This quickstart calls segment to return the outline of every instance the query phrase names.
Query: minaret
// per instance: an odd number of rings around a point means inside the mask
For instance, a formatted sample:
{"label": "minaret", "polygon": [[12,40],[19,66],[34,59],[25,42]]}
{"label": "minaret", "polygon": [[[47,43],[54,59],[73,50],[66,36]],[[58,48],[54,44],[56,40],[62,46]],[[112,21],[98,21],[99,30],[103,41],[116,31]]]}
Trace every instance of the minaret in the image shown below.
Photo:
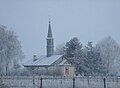
{"label": "minaret", "polygon": [[47,57],[48,57],[54,54],[54,40],[52,36],[52,32],[51,28],[50,17],[49,20],[49,24],[47,37]]}

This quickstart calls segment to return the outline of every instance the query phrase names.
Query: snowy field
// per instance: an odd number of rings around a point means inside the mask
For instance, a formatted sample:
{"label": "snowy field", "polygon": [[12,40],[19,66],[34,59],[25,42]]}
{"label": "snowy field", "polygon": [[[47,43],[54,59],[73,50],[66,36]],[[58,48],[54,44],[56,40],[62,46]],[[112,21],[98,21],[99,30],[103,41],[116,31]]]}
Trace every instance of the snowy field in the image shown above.
{"label": "snowy field", "polygon": [[[75,77],[75,81],[73,82],[73,78],[69,78],[53,77],[43,77],[42,81],[41,82],[41,77],[37,76],[36,77],[28,76],[6,76],[8,77],[4,77],[0,78],[0,82],[1,82],[5,84],[11,88],[68,88],[73,88],[73,84],[75,84],[74,87],[75,88],[104,88],[104,82],[102,77]],[[110,78],[106,78],[106,88],[120,88],[120,78],[114,77]],[[41,83],[42,83],[42,87],[41,87]]]}

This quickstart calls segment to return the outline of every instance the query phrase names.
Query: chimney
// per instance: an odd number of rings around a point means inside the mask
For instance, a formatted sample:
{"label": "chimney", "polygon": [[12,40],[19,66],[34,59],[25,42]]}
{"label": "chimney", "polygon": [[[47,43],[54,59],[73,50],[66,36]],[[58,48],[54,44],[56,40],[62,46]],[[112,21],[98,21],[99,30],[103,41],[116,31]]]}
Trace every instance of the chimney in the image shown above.
{"label": "chimney", "polygon": [[33,55],[33,61],[36,61],[37,59],[37,55]]}

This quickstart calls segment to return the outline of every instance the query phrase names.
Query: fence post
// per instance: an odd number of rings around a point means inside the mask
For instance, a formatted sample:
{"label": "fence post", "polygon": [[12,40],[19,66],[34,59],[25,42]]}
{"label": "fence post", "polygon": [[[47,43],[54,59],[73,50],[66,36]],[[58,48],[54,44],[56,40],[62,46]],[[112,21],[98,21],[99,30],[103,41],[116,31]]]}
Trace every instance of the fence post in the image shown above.
{"label": "fence post", "polygon": [[73,88],[75,88],[75,78],[73,76]]}
{"label": "fence post", "polygon": [[106,78],[103,79],[104,83],[104,88],[106,88]]}
{"label": "fence post", "polygon": [[40,88],[42,88],[42,82],[43,78],[41,77],[40,81],[41,80]]}
{"label": "fence post", "polygon": [[4,83],[3,82],[3,76],[1,74],[0,79],[0,84]]}
{"label": "fence post", "polygon": [[35,88],[35,76],[33,76],[33,88]]}

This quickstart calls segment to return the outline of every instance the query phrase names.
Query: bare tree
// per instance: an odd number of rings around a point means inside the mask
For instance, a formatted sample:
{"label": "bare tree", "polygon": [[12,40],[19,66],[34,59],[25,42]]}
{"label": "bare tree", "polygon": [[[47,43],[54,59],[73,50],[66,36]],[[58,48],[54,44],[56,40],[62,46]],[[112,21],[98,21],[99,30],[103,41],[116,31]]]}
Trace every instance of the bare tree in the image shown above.
{"label": "bare tree", "polygon": [[7,30],[7,27],[3,26],[0,26],[0,59],[2,63],[2,68],[0,65],[1,69],[1,73],[3,74],[3,72],[6,76],[8,73],[8,69],[10,68],[14,68],[15,62],[17,65],[18,61],[19,61],[23,59],[24,57],[21,47],[20,41],[19,41],[17,36],[14,31],[10,30]]}
{"label": "bare tree", "polygon": [[111,76],[112,75],[117,76],[115,75],[120,75],[119,69],[120,71],[120,65],[119,67],[120,63],[120,48],[117,42],[110,36],[109,36],[105,38],[96,45],[97,48],[99,48],[101,57],[104,62],[105,62],[106,72],[106,76]]}
{"label": "bare tree", "polygon": [[62,55],[64,54],[65,44],[63,43],[61,44],[60,44],[56,47],[55,54]]}

